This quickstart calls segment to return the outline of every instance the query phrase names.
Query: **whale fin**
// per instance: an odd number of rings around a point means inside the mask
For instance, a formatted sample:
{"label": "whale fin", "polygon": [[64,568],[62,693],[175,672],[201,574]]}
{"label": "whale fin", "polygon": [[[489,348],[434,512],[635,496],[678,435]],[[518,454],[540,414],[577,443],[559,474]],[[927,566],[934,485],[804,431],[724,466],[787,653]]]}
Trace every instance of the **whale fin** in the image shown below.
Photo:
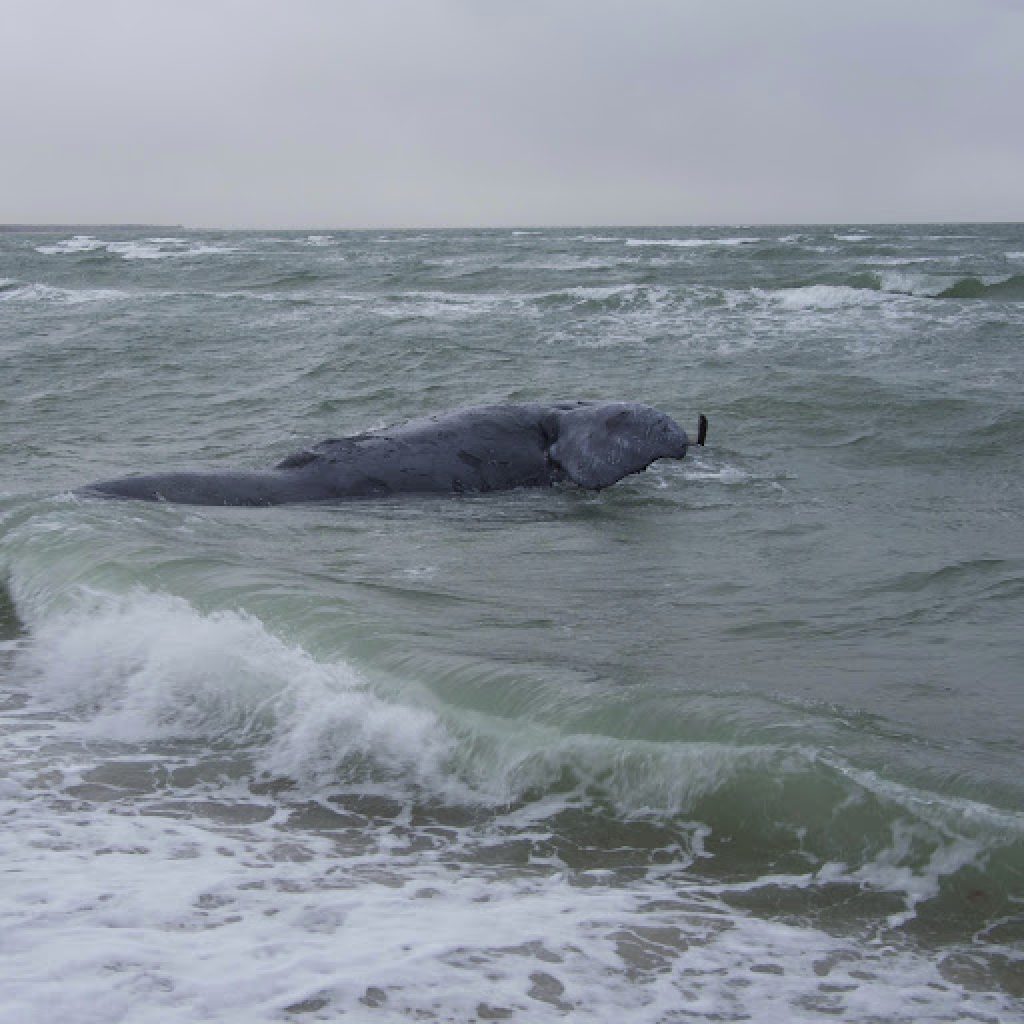
{"label": "whale fin", "polygon": [[690,442],[684,430],[664,413],[645,405],[622,403],[610,403],[583,407],[560,413],[558,420],[558,437],[549,450],[550,458],[560,467],[571,481],[586,489],[602,489],[631,474],[640,472],[658,458],[683,458]]}

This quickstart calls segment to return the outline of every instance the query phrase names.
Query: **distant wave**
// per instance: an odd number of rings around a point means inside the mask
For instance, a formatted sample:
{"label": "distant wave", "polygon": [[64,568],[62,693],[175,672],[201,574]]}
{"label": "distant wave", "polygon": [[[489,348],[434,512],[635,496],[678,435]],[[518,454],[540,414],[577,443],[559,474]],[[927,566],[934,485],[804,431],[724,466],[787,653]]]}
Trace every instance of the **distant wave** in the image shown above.
{"label": "distant wave", "polygon": [[989,283],[975,277],[967,277],[958,281],[938,294],[938,298],[980,298],[1003,299],[1016,301],[1024,299],[1024,275],[1013,275],[1005,279]]}
{"label": "distant wave", "polygon": [[1000,279],[982,278],[969,276],[957,279],[950,283],[949,278],[917,273],[895,271],[878,274],[856,274],[841,283],[813,283],[770,291],[754,290],[758,293],[773,296],[785,305],[794,308],[836,308],[846,306],[871,305],[884,300],[886,296],[901,296],[932,299],[972,299],[1008,301],[1024,301],[1024,275],[1013,275]]}
{"label": "distant wave", "polygon": [[177,237],[155,237],[134,240],[106,241],[87,235],[77,235],[50,245],[36,246],[36,252],[45,255],[59,255],[63,256],[102,252],[128,260],[154,260],[177,256],[220,255],[240,252],[239,247],[193,242]]}
{"label": "distant wave", "polygon": [[718,238],[693,238],[681,239],[677,238],[663,239],[640,239],[630,238],[626,240],[626,245],[632,247],[659,247],[692,248],[711,246],[737,246],[753,244],[760,242],[762,238],[742,236],[744,237]]}
{"label": "distant wave", "polygon": [[105,248],[105,243],[88,235],[76,235],[71,238],[49,245],[37,246],[36,251],[45,255],[55,255],[81,253]]}
{"label": "distant wave", "polygon": [[130,293],[122,290],[105,288],[69,288],[57,287],[37,282],[25,283],[5,279],[0,282],[0,302],[22,303],[53,302],[72,304],[125,299],[130,297]]}
{"label": "distant wave", "polygon": [[569,305],[577,308],[582,312],[611,312],[649,306],[667,297],[668,289],[635,284],[600,286],[577,286],[556,291],[539,294],[533,298],[541,306],[552,306]]}
{"label": "distant wave", "polygon": [[879,289],[841,285],[816,284],[768,291],[755,288],[754,293],[778,302],[785,308],[797,310],[802,309],[834,309],[870,305],[884,301],[884,296]]}

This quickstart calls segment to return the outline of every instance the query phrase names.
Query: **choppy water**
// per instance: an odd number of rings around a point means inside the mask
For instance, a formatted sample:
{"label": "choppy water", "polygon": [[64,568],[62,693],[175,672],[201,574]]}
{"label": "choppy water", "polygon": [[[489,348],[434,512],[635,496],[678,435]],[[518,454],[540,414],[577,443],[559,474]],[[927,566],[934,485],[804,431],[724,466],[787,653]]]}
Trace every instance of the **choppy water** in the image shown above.
{"label": "choppy water", "polygon": [[[944,226],[279,234],[95,230],[0,234],[0,776],[0,1019],[14,1021],[372,1020],[929,1021],[1024,1020],[1024,532],[1023,527],[1024,227]],[[691,426],[699,409],[710,415],[712,447],[596,494],[562,490],[250,510],[80,501],[71,488],[136,470],[266,466],[307,443],[462,404],[580,397],[648,401]]]}

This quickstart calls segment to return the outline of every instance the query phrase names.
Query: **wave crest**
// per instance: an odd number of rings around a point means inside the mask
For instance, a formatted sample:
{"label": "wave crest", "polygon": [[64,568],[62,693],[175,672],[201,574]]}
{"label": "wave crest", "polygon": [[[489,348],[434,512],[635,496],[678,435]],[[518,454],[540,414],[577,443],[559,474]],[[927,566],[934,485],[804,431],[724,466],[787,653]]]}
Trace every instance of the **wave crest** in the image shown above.
{"label": "wave crest", "polygon": [[50,617],[35,628],[30,657],[44,693],[58,705],[86,719],[86,732],[103,738],[132,742],[171,739],[222,741],[255,747],[257,766],[268,772],[313,784],[336,779],[345,762],[370,762],[385,775],[409,775],[425,783],[442,779],[452,743],[435,715],[427,709],[392,703],[373,693],[364,678],[343,661],[325,664],[270,634],[259,620],[242,612],[218,611],[204,616],[181,598],[149,593],[137,593],[121,598],[92,594],[77,609]]}

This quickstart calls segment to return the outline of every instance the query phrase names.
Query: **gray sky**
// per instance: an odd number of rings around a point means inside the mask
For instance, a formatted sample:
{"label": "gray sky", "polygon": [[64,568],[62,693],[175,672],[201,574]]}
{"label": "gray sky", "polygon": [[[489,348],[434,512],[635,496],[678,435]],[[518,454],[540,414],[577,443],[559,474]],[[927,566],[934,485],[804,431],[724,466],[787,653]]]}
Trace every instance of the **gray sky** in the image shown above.
{"label": "gray sky", "polygon": [[0,222],[154,222],[227,227],[363,227],[1024,219],[1024,0],[620,0],[125,0],[0,0],[0,95],[4,97],[0,179]]}

